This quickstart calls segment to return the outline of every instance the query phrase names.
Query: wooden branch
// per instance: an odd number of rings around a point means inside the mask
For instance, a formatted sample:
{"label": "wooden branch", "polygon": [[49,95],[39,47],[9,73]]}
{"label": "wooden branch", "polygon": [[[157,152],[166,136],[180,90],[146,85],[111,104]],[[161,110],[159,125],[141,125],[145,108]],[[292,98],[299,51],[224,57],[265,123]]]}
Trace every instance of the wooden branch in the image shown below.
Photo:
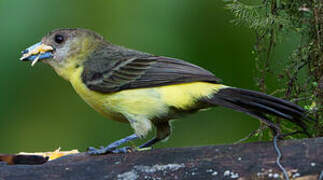
{"label": "wooden branch", "polygon": [[[24,180],[33,179],[113,179],[129,180],[134,179],[242,179],[278,179],[282,178],[282,174],[275,162],[276,155],[271,142],[258,142],[233,145],[222,145],[201,147],[185,148],[159,149],[149,151],[135,152],[127,154],[110,154],[99,156],[90,156],[86,153],[82,153],[68,156],[39,165],[0,165],[0,179],[22,179]],[[313,139],[293,140],[278,142],[283,154],[282,164],[287,170],[292,179],[313,179],[317,180],[320,174],[323,170],[323,138],[317,138]]]}

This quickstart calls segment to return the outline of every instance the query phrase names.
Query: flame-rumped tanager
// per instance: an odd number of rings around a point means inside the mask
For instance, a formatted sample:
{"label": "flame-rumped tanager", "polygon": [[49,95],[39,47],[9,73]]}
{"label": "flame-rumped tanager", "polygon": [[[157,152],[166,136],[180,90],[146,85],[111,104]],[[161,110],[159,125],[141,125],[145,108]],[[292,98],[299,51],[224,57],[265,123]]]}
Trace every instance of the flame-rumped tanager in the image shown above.
{"label": "flame-rumped tanager", "polygon": [[260,120],[276,131],[280,129],[266,116],[273,115],[286,119],[296,124],[306,132],[305,120],[308,119],[303,108],[288,101],[259,92],[223,85],[214,74],[198,66],[179,59],[154,55],[122,47],[111,43],[95,32],[85,29],[76,28],[72,29],[57,29],[44,36],[40,42],[23,51],[21,60],[32,61],[32,65],[39,61],[49,64],[60,76],[71,83],[77,93],[94,109],[109,119],[129,123],[134,130],[134,134],[101,148],[89,148],[89,154],[99,154],[125,152],[129,151],[127,147],[119,148],[120,145],[126,142],[145,137],[154,125],[157,130],[156,137],[138,147],[142,148],[148,147],[168,137],[171,133],[170,120],[175,119],[185,114],[193,113],[199,110],[217,106],[223,106],[238,111],[243,112]]}

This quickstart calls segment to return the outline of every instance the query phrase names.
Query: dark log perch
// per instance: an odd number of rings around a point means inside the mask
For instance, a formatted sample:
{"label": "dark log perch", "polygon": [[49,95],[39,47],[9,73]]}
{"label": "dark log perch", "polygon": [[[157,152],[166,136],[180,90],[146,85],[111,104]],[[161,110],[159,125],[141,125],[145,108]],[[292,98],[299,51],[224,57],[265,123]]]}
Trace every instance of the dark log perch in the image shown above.
{"label": "dark log perch", "polygon": [[[275,163],[276,155],[271,142],[258,142],[233,145],[222,145],[202,147],[162,149],[124,154],[110,154],[102,156],[90,156],[84,153],[68,156],[40,165],[0,165],[0,180],[21,179],[25,180],[32,179],[115,179],[209,179],[279,179],[283,176]],[[317,180],[323,169],[323,138],[318,138],[314,139],[310,139],[283,141],[279,142],[283,155],[282,163],[290,175],[296,179],[313,179]]]}

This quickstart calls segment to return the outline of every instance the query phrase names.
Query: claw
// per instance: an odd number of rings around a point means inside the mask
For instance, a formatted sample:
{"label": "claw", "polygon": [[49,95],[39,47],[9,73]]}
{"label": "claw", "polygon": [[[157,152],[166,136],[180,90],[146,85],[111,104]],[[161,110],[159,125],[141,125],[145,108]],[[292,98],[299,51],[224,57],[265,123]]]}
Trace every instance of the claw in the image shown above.
{"label": "claw", "polygon": [[99,148],[89,147],[88,149],[88,153],[91,155],[101,155],[106,154],[110,152],[111,152],[113,151],[104,147],[103,148]]}
{"label": "claw", "polygon": [[91,155],[101,155],[111,153],[116,153],[114,154],[121,153],[127,153],[136,151],[136,149],[134,148],[132,148],[128,146],[120,148],[116,149],[103,147],[98,148],[90,147],[88,149],[88,153]]}
{"label": "claw", "polygon": [[136,151],[137,150],[128,146],[125,147],[119,148],[112,151],[114,153],[127,153]]}
{"label": "claw", "polygon": [[134,134],[129,136],[128,136],[124,138],[114,142],[110,144],[106,147],[101,146],[100,148],[89,147],[88,149],[88,153],[92,155],[101,155],[109,153],[124,153],[131,152],[133,148],[126,147],[120,148],[116,148],[125,143],[139,138],[136,134]]}

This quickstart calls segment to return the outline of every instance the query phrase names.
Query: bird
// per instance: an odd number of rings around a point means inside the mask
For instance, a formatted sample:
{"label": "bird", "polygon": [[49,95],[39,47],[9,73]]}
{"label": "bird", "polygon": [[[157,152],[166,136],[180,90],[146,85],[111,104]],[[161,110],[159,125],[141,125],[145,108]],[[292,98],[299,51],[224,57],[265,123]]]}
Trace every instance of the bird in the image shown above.
{"label": "bird", "polygon": [[127,48],[113,44],[97,33],[91,30],[79,28],[65,28],[53,30],[43,37],[41,41],[23,51],[20,60],[32,62],[32,66],[40,61],[52,67],[61,77],[70,82],[77,94],[90,106],[108,119],[130,124],[134,131],[131,135],[99,148],[89,147],[87,152],[93,155],[98,155],[110,153],[125,153],[130,151],[130,147],[120,147],[124,143],[145,137],[155,126],[156,130],[155,137],[143,144],[138,148],[148,148],[160,141],[167,139],[171,135],[172,129],[169,122],[184,115],[193,113],[216,106],[221,106],[245,113],[258,119],[272,129],[274,133],[279,133],[280,129],[267,115],[271,115],[285,119],[295,124],[306,132],[306,123],[308,119],[306,112],[303,108],[288,101],[259,92],[230,86],[223,84],[221,80],[208,70],[180,59],[155,55]]}

